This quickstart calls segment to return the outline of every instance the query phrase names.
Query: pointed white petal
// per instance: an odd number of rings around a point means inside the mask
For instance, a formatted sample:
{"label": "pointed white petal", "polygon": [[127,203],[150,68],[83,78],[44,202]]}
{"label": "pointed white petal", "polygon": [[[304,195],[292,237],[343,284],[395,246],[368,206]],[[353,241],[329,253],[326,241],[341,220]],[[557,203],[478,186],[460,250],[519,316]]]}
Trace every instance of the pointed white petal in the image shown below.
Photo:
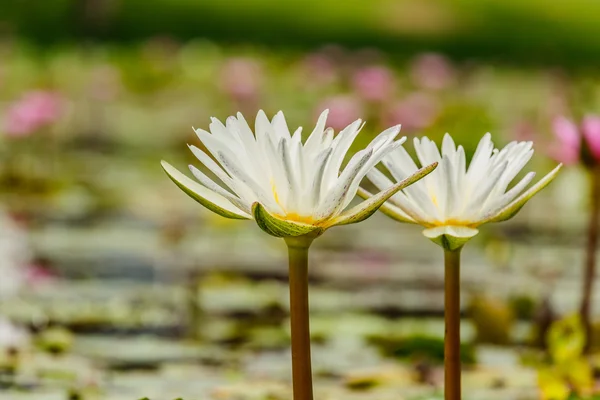
{"label": "pointed white petal", "polygon": [[243,209],[245,210],[255,200],[255,196],[249,188],[241,182],[233,179],[209,156],[205,152],[190,144],[189,147],[193,153],[201,162],[207,168],[216,176],[247,205]]}
{"label": "pointed white petal", "polygon": [[190,170],[194,176],[203,186],[212,191],[224,197],[225,198],[238,208],[248,213],[252,212],[251,211],[251,205],[245,202],[238,197],[217,184],[202,172],[193,165],[189,165]]}
{"label": "pointed white petal", "polygon": [[[418,223],[400,208],[395,206],[390,199],[381,205],[379,209],[383,214],[397,221],[407,223]],[[373,194],[369,192],[364,189],[359,187],[357,194],[362,198],[366,200],[374,196]],[[402,193],[398,193],[394,196],[402,195]]]}
{"label": "pointed white petal", "polygon": [[467,179],[472,181],[473,177],[479,174],[485,174],[483,166],[488,163],[494,149],[493,143],[491,141],[491,133],[486,133],[480,141],[477,147],[470,164],[467,173]]}
{"label": "pointed white petal", "polygon": [[454,141],[451,136],[447,133],[444,136],[442,144],[442,155],[450,156],[456,152],[456,146]]}
{"label": "pointed white petal", "polygon": [[328,148],[320,153],[318,157],[315,162],[315,173],[313,178],[311,194],[311,205],[313,209],[319,204],[321,197],[321,191],[324,172],[330,156],[333,150],[332,148]]}
{"label": "pointed white petal", "polygon": [[444,154],[441,162],[445,180],[445,189],[443,198],[437,199],[440,203],[440,208],[444,207],[444,214],[447,219],[452,219],[462,206],[461,201],[460,194],[458,191],[456,176],[456,165],[452,165],[450,158],[447,154]]}
{"label": "pointed white petal", "polygon": [[282,111],[279,111],[274,117],[271,124],[275,133],[279,138],[283,138],[290,139],[291,135],[284,115]]}
{"label": "pointed white petal", "polygon": [[562,166],[562,164],[560,164],[534,185],[505,207],[486,217],[481,223],[506,221],[511,218],[526,204],[529,199],[546,186],[555,178]]}
{"label": "pointed white petal", "polygon": [[273,129],[269,120],[263,110],[259,110],[256,117],[255,122],[255,135],[257,143],[260,149],[264,152],[267,145],[267,138],[273,135]]}
{"label": "pointed white petal", "polygon": [[508,166],[508,162],[505,161],[502,165],[498,165],[484,180],[481,184],[474,188],[471,197],[468,201],[464,206],[464,209],[468,210],[472,210],[474,209],[479,210],[483,207],[491,193],[494,189],[497,184],[499,178]]}
{"label": "pointed white petal", "polygon": [[406,179],[382,191],[359,204],[351,209],[344,212],[327,224],[327,227],[331,226],[351,224],[361,222],[369,217],[374,213],[392,196],[408,186],[414,183],[433,171],[437,167],[437,163],[435,163],[419,170],[414,174]]}
{"label": "pointed white petal", "polygon": [[286,175],[287,189],[290,194],[286,206],[290,210],[296,210],[298,201],[300,201],[300,183],[295,172],[294,163],[293,159],[290,140],[282,139],[280,142],[278,150],[282,161],[285,177]]}
{"label": "pointed white petal", "polygon": [[249,174],[239,168],[237,164],[225,154],[221,152],[217,152],[217,157],[223,167],[227,170],[229,174],[242,182],[251,189],[256,198],[267,207],[277,213],[283,213],[283,210],[273,197],[271,193],[262,188]]}
{"label": "pointed white petal", "polygon": [[361,182],[369,171],[373,169],[381,160],[384,157],[402,145],[402,140],[398,141],[390,144],[381,146],[376,150],[359,172],[352,182],[350,187],[347,193],[343,199],[342,209],[346,208],[355,196],[359,186]]}
{"label": "pointed white petal", "polygon": [[325,199],[320,203],[316,212],[316,218],[319,220],[325,219],[330,217],[342,209],[344,199],[354,179],[372,155],[373,150],[361,150],[352,158],[338,179],[334,187],[325,195]]}
{"label": "pointed white petal", "polygon": [[325,129],[326,120],[329,112],[328,108],[321,113],[318,119],[317,123],[314,129],[306,141],[304,145],[306,152],[310,153],[316,150],[322,141],[322,137]]}
{"label": "pointed white petal", "polygon": [[171,180],[182,190],[192,198],[205,207],[214,212],[224,217],[232,219],[249,219],[252,217],[236,207],[222,196],[209,190],[198,183],[193,181],[166,162],[162,160],[161,165]]}
{"label": "pointed white petal", "polygon": [[341,131],[335,138],[332,143],[333,151],[325,171],[324,182],[325,187],[329,187],[337,177],[344,158],[352,143],[360,131],[362,121],[358,119]]}
{"label": "pointed white petal", "polygon": [[[413,221],[425,221],[428,219],[426,213],[404,193],[399,192],[387,201],[386,205],[393,205],[395,208],[391,208],[392,214],[388,214],[389,216],[402,222],[407,218]],[[380,171],[373,167],[367,174],[368,179],[380,190],[384,190],[393,185],[392,182]],[[361,192],[365,193],[366,191],[359,189],[358,194],[364,198]],[[417,186],[421,183],[417,183],[405,189],[406,192],[411,187]],[[387,214],[385,209],[382,206],[382,211]],[[395,214],[400,215],[400,218],[396,218]],[[393,209],[397,208],[400,212]]]}
{"label": "pointed white petal", "polygon": [[529,184],[532,181],[536,174],[535,172],[529,172],[522,180],[507,192],[494,200],[488,207],[486,207],[484,215],[490,214],[504,207],[515,199]]}

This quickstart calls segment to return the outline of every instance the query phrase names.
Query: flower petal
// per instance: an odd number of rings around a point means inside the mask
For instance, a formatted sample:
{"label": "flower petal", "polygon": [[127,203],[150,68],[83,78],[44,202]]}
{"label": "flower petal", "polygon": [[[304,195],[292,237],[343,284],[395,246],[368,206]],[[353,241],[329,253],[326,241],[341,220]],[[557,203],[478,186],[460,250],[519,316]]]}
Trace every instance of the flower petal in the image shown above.
{"label": "flower petal", "polygon": [[271,235],[277,237],[292,237],[303,236],[312,233],[321,234],[322,228],[316,226],[303,223],[286,220],[271,214],[259,203],[255,202],[252,206],[252,211],[254,218],[261,229]]}
{"label": "flower petal", "polygon": [[560,164],[534,185],[509,204],[503,208],[494,212],[485,218],[480,222],[481,224],[491,222],[498,222],[507,220],[513,217],[526,203],[526,202],[538,192],[545,187],[555,178],[562,166],[562,164]]}
{"label": "flower petal", "polygon": [[473,237],[478,234],[478,230],[474,228],[462,226],[452,226],[448,225],[446,226],[440,226],[426,229],[423,231],[423,235],[442,247],[446,250],[453,251],[457,250]]}
{"label": "flower petal", "polygon": [[327,219],[341,210],[343,206],[343,201],[350,188],[351,184],[362,168],[367,162],[372,155],[373,151],[372,149],[370,150],[362,150],[356,153],[345,168],[337,180],[335,184],[325,196],[323,200],[315,211],[315,216],[317,220]]}
{"label": "flower petal", "polygon": [[[387,201],[380,206],[379,211],[385,215],[397,221],[406,223],[410,223],[415,224],[417,222],[401,209],[390,202],[392,201]],[[357,194],[362,198],[366,200],[374,196],[374,195],[367,191],[359,187]]]}
{"label": "flower petal", "polygon": [[189,178],[165,161],[161,161],[161,165],[171,180],[182,190],[192,198],[205,207],[214,212],[224,217],[232,219],[251,219],[251,216],[234,206],[226,199],[220,195],[209,190],[200,184]]}
{"label": "flower petal", "polygon": [[401,190],[421,179],[433,171],[437,167],[438,163],[434,163],[419,170],[412,175],[400,182],[386,189],[381,191],[377,194],[371,196],[366,200],[358,205],[346,211],[326,225],[326,227],[351,224],[360,222],[368,218],[374,213],[392,196]]}

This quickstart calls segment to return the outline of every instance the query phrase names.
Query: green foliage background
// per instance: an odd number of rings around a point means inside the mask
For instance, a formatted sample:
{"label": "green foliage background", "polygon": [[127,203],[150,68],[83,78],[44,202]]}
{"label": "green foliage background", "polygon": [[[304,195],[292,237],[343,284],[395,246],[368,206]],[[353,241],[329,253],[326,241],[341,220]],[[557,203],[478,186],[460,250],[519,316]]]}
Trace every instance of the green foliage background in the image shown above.
{"label": "green foliage background", "polygon": [[2,31],[33,39],[42,43],[79,40],[83,38],[129,41],[157,35],[166,35],[182,39],[201,37],[229,42],[252,41],[277,46],[308,47],[330,42],[350,47],[372,46],[392,51],[400,56],[427,48],[444,52],[456,58],[481,58],[531,64],[557,63],[572,67],[587,68],[600,63],[600,2],[589,0],[525,0],[352,0],[341,2],[337,0],[200,0],[3,0],[0,5],[0,18]]}

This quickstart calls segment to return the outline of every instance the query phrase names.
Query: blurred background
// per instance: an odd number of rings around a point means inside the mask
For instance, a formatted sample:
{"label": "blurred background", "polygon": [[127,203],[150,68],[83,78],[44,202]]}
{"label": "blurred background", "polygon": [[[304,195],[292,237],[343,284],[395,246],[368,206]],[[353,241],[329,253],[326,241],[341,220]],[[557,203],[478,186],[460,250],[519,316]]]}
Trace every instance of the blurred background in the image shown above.
{"label": "blurred background", "polygon": [[[240,110],[251,124],[259,108],[270,116],[282,109],[291,127],[304,126],[309,133],[322,109],[330,108],[329,125],[338,130],[360,117],[368,122],[353,147],[360,150],[380,131],[399,122],[412,150],[412,137],[426,135],[439,142],[447,131],[472,154],[483,133],[491,132],[497,147],[514,140],[534,140],[536,153],[528,168],[542,176],[561,161],[571,164],[511,222],[485,227],[463,254],[463,330],[466,399],[592,398],[600,358],[581,356],[582,329],[571,316],[579,311],[584,277],[585,243],[595,223],[589,202],[597,157],[572,153],[556,119],[565,116],[576,123],[584,116],[600,112],[600,3],[589,0],[563,2],[500,0],[374,0],[370,1],[262,0],[2,0],[0,10],[0,398],[10,400],[175,398],[257,400],[289,399],[289,347],[286,253],[282,242],[262,233],[253,223],[225,220],[200,207],[173,185],[159,167],[162,158],[181,169],[195,161],[185,144],[200,145],[191,127],[206,128],[213,116],[222,120]],[[321,399],[434,399],[441,394],[443,342],[443,254],[413,226],[403,226],[378,214],[363,224],[330,230],[313,247],[311,271],[311,315],[317,395]],[[600,346],[600,326],[592,336],[592,350]]]}

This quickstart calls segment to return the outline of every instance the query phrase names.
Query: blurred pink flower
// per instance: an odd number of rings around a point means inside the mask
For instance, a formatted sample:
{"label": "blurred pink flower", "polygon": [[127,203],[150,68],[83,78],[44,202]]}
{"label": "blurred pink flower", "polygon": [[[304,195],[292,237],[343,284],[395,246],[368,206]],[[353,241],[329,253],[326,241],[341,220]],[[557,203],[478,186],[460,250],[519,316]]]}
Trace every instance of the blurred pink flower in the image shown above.
{"label": "blurred pink flower", "polygon": [[583,119],[582,124],[581,130],[584,138],[587,142],[588,147],[593,158],[598,162],[600,162],[600,116],[592,115],[588,115]]}
{"label": "blurred pink flower", "polygon": [[434,53],[427,53],[417,56],[413,61],[410,68],[410,72],[413,82],[418,86],[427,89],[437,90],[442,89],[452,84],[456,77],[456,73],[453,66],[447,58],[442,55]]}
{"label": "blurred pink flower", "polygon": [[59,277],[45,266],[40,264],[33,263],[26,266],[25,271],[25,280],[28,286],[33,286],[50,282],[54,281]]}
{"label": "blurred pink flower", "polygon": [[5,115],[4,128],[6,133],[11,136],[26,136],[35,132],[42,128],[53,124],[62,116],[63,108],[63,99],[56,93],[45,91],[33,91],[27,93],[9,107]]}
{"label": "blurred pink flower", "polygon": [[352,84],[355,90],[364,100],[369,101],[380,102],[388,99],[393,94],[395,82],[394,76],[391,70],[384,66],[370,66],[357,70],[352,77]]}
{"label": "blurred pink flower", "polygon": [[537,132],[534,126],[528,121],[520,121],[512,128],[513,136],[514,140],[521,141],[535,141],[537,136]]}
{"label": "blurred pink flower", "polygon": [[232,58],[227,61],[223,67],[221,74],[221,87],[224,92],[236,100],[247,100],[256,98],[259,92],[263,79],[261,65],[256,61],[249,58]]}
{"label": "blurred pink flower", "polygon": [[[583,118],[580,128],[573,121],[561,116],[554,119],[552,126],[556,141],[550,150],[550,155],[557,160],[567,165],[575,164],[580,161],[582,152],[581,150],[582,144],[586,144],[590,155],[596,163],[600,162],[600,116],[589,115]],[[581,140],[585,140],[585,143]]]}
{"label": "blurred pink flower", "polygon": [[401,100],[391,104],[388,108],[384,110],[384,115],[382,116],[383,124],[386,126],[401,124],[403,132],[409,132],[425,128],[431,125],[437,116],[439,111],[439,106],[437,100],[429,94],[417,92],[410,94]]}
{"label": "blurred pink flower", "polygon": [[302,62],[302,66],[308,79],[307,83],[312,86],[322,86],[329,85],[335,82],[337,78],[337,67],[331,58],[325,54],[321,53],[311,53]]}
{"label": "blurred pink flower", "polygon": [[323,109],[329,109],[329,113],[327,121],[328,125],[335,130],[340,130],[344,128],[354,121],[361,117],[363,113],[363,106],[359,99],[353,96],[347,95],[342,95],[331,97],[326,99],[317,107],[315,116],[319,116]]}

